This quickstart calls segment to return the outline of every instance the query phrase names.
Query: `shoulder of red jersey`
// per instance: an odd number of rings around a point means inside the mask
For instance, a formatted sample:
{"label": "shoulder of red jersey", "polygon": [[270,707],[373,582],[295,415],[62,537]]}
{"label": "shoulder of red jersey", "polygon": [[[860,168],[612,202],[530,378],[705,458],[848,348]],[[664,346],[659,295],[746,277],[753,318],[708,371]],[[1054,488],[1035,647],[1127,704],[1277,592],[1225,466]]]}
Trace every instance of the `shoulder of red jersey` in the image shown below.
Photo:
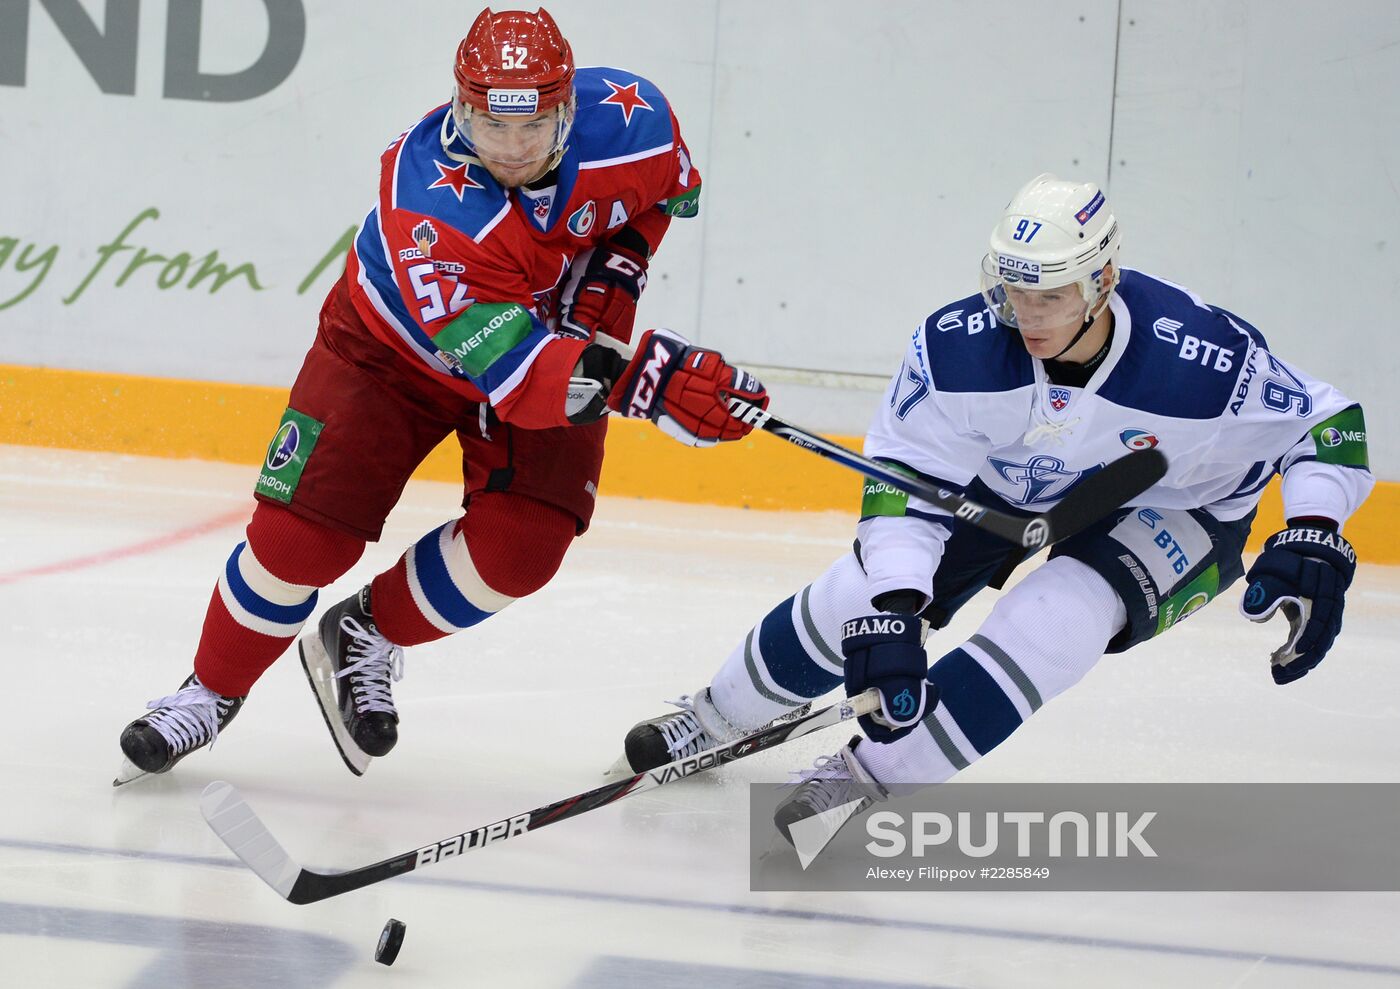
{"label": "shoulder of red jersey", "polygon": [[479,243],[509,212],[510,202],[505,191],[475,159],[460,161],[448,155],[442,144],[443,127],[450,115],[450,106],[445,104],[430,112],[386,152],[381,187],[381,205],[393,209],[451,221],[452,227]]}
{"label": "shoulder of red jersey", "polygon": [[626,162],[664,153],[674,148],[676,136],[670,107],[660,90],[648,80],[622,69],[606,67],[583,67],[576,70],[575,81],[577,108],[571,140],[581,168],[596,167],[599,163]]}

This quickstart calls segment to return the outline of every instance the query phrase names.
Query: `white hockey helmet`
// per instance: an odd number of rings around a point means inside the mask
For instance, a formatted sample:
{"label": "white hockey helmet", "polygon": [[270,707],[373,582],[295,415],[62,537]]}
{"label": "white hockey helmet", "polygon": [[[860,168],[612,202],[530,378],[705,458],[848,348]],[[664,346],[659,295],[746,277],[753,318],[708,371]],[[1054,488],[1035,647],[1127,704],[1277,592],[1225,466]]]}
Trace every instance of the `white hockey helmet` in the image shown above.
{"label": "white hockey helmet", "polygon": [[[982,259],[982,295],[999,321],[1016,327],[1015,312],[1008,299],[1006,287],[1036,291],[1076,284],[1085,303],[1084,318],[1089,318],[1103,298],[1109,295],[1118,281],[1119,228],[1097,183],[1063,181],[1045,172],[1024,185],[1009,202],[990,237],[990,252]],[[1112,262],[1112,271],[1107,284],[1103,278],[1104,268]]]}

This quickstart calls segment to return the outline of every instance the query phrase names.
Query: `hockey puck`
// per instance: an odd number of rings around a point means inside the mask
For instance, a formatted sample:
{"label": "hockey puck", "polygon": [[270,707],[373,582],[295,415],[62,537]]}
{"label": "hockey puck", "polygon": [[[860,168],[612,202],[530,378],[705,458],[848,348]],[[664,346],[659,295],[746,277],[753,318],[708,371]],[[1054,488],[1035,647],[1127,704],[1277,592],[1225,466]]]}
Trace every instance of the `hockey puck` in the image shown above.
{"label": "hockey puck", "polygon": [[385,925],[381,933],[375,953],[375,961],[385,965],[392,965],[396,959],[403,941],[406,930],[406,924],[398,919],[390,918]]}

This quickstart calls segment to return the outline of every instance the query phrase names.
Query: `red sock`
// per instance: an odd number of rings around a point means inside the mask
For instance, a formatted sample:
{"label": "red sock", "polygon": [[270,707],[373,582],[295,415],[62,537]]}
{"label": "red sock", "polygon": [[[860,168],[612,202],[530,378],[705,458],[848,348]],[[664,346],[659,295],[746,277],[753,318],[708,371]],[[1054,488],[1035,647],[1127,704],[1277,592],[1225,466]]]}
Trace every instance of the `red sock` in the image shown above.
{"label": "red sock", "polygon": [[245,696],[262,673],[287,649],[316,605],[316,589],[338,578],[356,562],[363,551],[364,541],[294,515],[290,510],[260,502],[247,529],[247,541],[238,545],[230,557],[211,597],[193,666],[202,684],[223,696]]}
{"label": "red sock", "polygon": [[575,517],[563,510],[528,497],[503,491],[474,495],[466,515],[425,535],[389,570],[376,577],[371,589],[371,605],[376,626],[391,641],[403,647],[432,641],[481,622],[516,599],[538,590],[555,574],[577,530]]}

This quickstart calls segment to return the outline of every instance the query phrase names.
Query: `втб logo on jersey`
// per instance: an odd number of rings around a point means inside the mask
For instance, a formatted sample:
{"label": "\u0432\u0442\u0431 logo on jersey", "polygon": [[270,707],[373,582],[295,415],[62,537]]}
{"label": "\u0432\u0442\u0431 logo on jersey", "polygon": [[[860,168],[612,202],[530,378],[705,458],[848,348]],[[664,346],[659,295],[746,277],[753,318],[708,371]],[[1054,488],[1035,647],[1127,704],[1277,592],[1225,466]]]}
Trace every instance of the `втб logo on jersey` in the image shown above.
{"label": "\u0432\u0442\u0431 logo on jersey", "polygon": [[292,422],[285,422],[279,431],[270,447],[266,462],[267,469],[275,471],[281,468],[291,461],[295,455],[300,441],[300,432],[296,424]]}
{"label": "\u0432\u0442\u0431 logo on jersey", "polygon": [[1101,470],[1105,464],[1099,464],[1082,471],[1066,471],[1064,462],[1058,458],[1046,455],[1037,455],[1024,464],[989,457],[988,462],[1004,480],[1010,484],[1024,485],[1024,489],[1011,499],[1017,504],[1026,505],[1062,497],[1083,479]]}

